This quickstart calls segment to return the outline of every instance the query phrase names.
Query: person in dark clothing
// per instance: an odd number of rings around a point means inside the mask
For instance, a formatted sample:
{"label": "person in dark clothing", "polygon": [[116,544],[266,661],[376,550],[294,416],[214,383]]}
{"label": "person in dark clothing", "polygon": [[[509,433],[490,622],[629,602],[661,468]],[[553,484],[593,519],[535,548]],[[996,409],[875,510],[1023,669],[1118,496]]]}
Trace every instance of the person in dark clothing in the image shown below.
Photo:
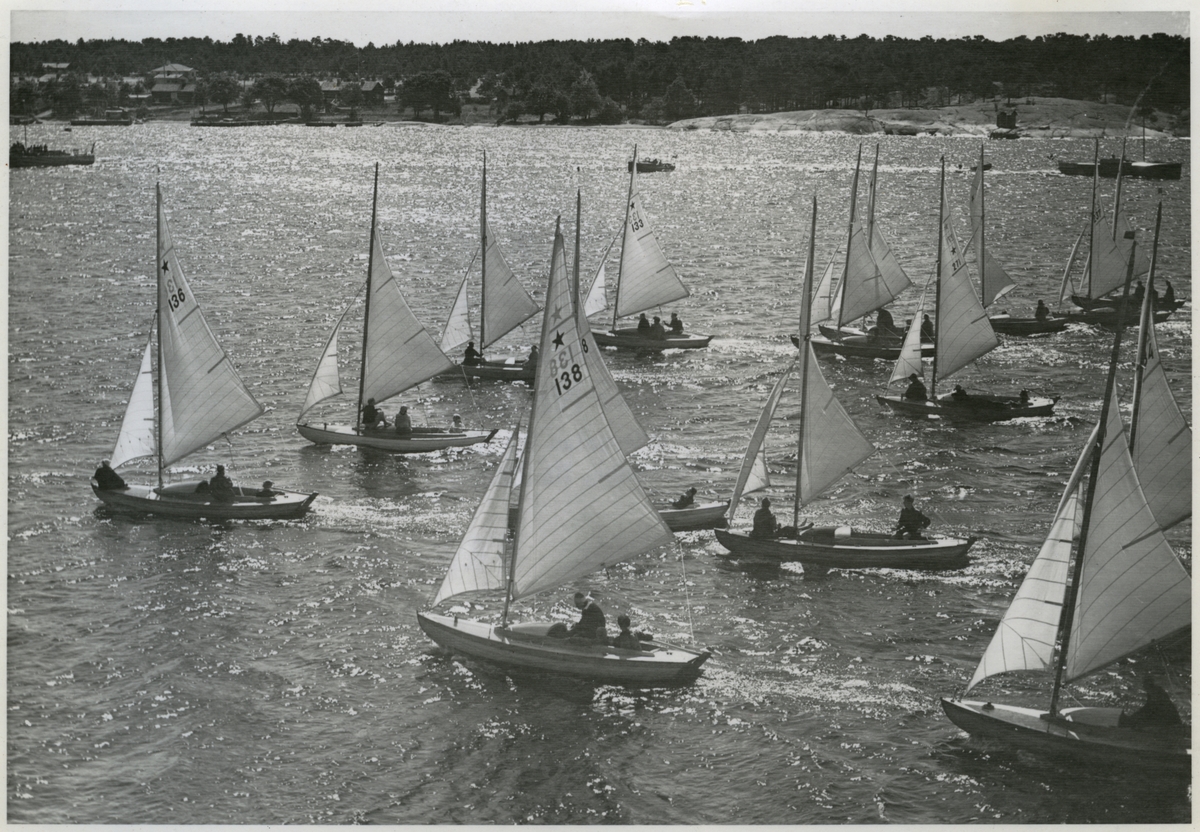
{"label": "person in dark clothing", "polygon": [[694,503],[694,497],[697,493],[697,489],[693,487],[687,490],[683,495],[672,503],[672,507],[676,509],[683,509],[692,506]]}
{"label": "person in dark clothing", "polygon": [[964,401],[968,399],[969,395],[961,385],[956,385],[952,395],[953,400]]}
{"label": "person in dark clothing", "polygon": [[906,495],[903,500],[903,505],[897,525],[896,537],[903,539],[921,540],[925,539],[921,532],[931,524],[932,520],[914,507],[914,498],[910,495]]}
{"label": "person in dark clothing", "polygon": [[395,420],[395,433],[399,435],[410,435],[412,432],[412,422],[408,412],[407,406],[401,406]]}
{"label": "person in dark clothing", "polygon": [[684,331],[684,326],[682,321],[674,311],[671,315],[671,319],[669,325],[669,329],[672,334],[678,335],[682,335]]}
{"label": "person in dark clothing", "polygon": [[666,329],[662,322],[660,317],[655,316],[649,332],[650,337],[657,339],[665,339],[666,335]]}
{"label": "person in dark clothing", "polygon": [[628,615],[622,614],[616,619],[621,632],[613,639],[613,646],[619,648],[635,650],[641,650],[641,644],[639,639],[636,634],[631,631],[631,621]]}
{"label": "person in dark clothing", "polygon": [[750,536],[754,538],[763,538],[767,539],[774,538],[779,534],[779,524],[770,509],[771,504],[769,499],[764,497],[759,508],[754,515],[752,530]]}
{"label": "person in dark clothing", "polygon": [[1165,309],[1170,310],[1174,309],[1175,299],[1175,291],[1170,281],[1166,279],[1163,297],[1163,305]]}
{"label": "person in dark clothing", "polygon": [[117,490],[125,488],[126,484],[123,479],[110,466],[109,460],[102,460],[101,465],[95,471],[93,476],[101,490]]}
{"label": "person in dark clothing", "polygon": [[935,335],[933,324],[927,313],[923,317],[920,332],[920,340],[927,342],[933,342]]}
{"label": "person in dark clothing", "polygon": [[1149,673],[1143,677],[1143,685],[1147,698],[1145,703],[1142,707],[1130,714],[1121,713],[1118,721],[1119,727],[1145,728],[1183,725],[1178,711],[1167,693],[1153,678]]}
{"label": "person in dark clothing", "polygon": [[374,398],[369,398],[367,402],[362,409],[362,421],[364,426],[369,427],[385,427],[387,424],[386,418],[382,411],[376,407]]}
{"label": "person in dark clothing", "polygon": [[642,313],[639,317],[637,328],[638,334],[648,334],[651,328],[651,325],[645,313]]}
{"label": "person in dark clothing", "polygon": [[480,364],[483,359],[482,354],[476,349],[473,341],[469,341],[464,353],[463,365],[468,366],[474,366]]}
{"label": "person in dark clothing", "polygon": [[910,382],[903,395],[904,400],[917,401],[927,401],[928,397],[927,391],[919,375],[913,373],[908,377]]}
{"label": "person in dark clothing", "polygon": [[885,309],[880,309],[877,315],[876,324],[867,333],[879,337],[889,337],[898,336],[902,334],[896,329],[892,315]]}
{"label": "person in dark clothing", "polygon": [[577,591],[574,596],[574,604],[581,612],[580,620],[568,630],[568,637],[576,637],[590,641],[596,641],[607,638],[606,631],[606,620],[603,612],[597,603],[589,596]]}
{"label": "person in dark clothing", "polygon": [[226,502],[231,502],[235,499],[235,494],[232,482],[227,476],[223,465],[218,465],[215,474],[209,481],[209,489],[210,493],[214,499]]}
{"label": "person in dark clothing", "polygon": [[1140,305],[1145,295],[1145,286],[1143,281],[1139,280],[1133,293],[1132,300],[1135,305]]}
{"label": "person in dark clothing", "polygon": [[273,481],[267,480],[263,482],[262,487],[255,495],[256,497],[263,498],[269,498],[281,494],[273,489]]}
{"label": "person in dark clothing", "polygon": [[1039,299],[1037,305],[1035,312],[1035,319],[1040,322],[1043,322],[1047,320],[1049,316],[1049,310],[1043,300]]}

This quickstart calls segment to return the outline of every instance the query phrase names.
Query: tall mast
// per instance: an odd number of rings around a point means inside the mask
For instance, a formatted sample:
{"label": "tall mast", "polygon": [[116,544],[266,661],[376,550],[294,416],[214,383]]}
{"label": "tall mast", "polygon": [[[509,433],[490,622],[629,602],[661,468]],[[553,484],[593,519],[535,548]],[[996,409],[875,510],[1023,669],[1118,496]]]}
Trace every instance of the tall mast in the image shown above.
{"label": "tall mast", "polygon": [[867,213],[866,236],[868,249],[872,248],[874,233],[874,223],[875,205],[877,186],[877,178],[879,149],[879,145],[877,142],[874,161],[869,185],[868,208]]}
{"label": "tall mast", "polygon": [[985,232],[986,226],[984,172],[984,161],[985,153],[984,146],[981,142],[979,165],[979,176],[980,180],[979,199],[979,235],[978,240],[979,244],[976,253],[979,270],[979,278],[981,298],[985,306],[989,302],[986,300],[985,279],[986,262],[985,255]]}
{"label": "tall mast", "polygon": [[577,313],[583,302],[581,294],[580,273],[580,266],[581,256],[580,252],[581,218],[581,191],[577,189],[576,229],[572,284],[572,298]]}
{"label": "tall mast", "polygon": [[1120,201],[1123,181],[1123,165],[1126,153],[1126,143],[1127,139],[1122,139],[1121,156],[1118,162],[1116,188],[1114,195],[1114,200],[1112,214],[1112,227],[1111,236],[1113,240],[1117,240],[1117,221],[1120,210]]}
{"label": "tall mast", "polygon": [[[157,277],[156,288],[156,337],[158,342],[156,352],[156,379],[158,391],[158,406],[155,410],[156,422],[155,428],[158,477],[158,487],[163,488],[163,466],[162,416],[163,396],[162,376],[163,370],[161,337],[162,327],[161,316],[163,311],[161,307],[161,296],[162,276],[167,267],[166,262],[160,263],[156,262],[155,268]],[[162,250],[161,244],[162,208],[161,185],[156,182],[156,261]]]}
{"label": "tall mast", "polygon": [[614,305],[613,330],[615,331],[617,327],[619,300],[622,278],[625,246],[629,223],[629,217],[632,206],[632,196],[637,166],[637,147],[635,143],[631,163],[629,189],[627,198],[625,222],[622,231],[622,251],[618,266],[618,275],[616,289],[614,295]]}
{"label": "tall mast", "polygon": [[814,194],[810,236],[810,243],[802,286],[802,294],[800,328],[801,348],[801,401],[797,453],[795,498],[792,524],[794,528],[799,528],[799,515],[801,496],[801,482],[803,467],[804,438],[806,426],[806,412],[808,408],[808,377],[810,342],[811,288],[815,258],[815,235],[817,219],[817,200]]}
{"label": "tall mast", "polygon": [[485,324],[487,319],[485,306],[487,294],[483,287],[486,286],[487,247],[488,243],[487,234],[486,195],[486,149],[483,153],[483,168],[481,194],[480,221],[481,249],[481,274],[480,321],[480,353],[484,349],[483,345],[487,343],[486,339]]}
{"label": "tall mast", "polygon": [[1092,452],[1091,468],[1083,508],[1082,521],[1069,590],[1064,604],[1059,626],[1060,643],[1049,713],[1056,717],[1071,634],[1070,625],[1074,615],[1082,572],[1084,556],[1087,550],[1087,539],[1103,448],[1106,441],[1106,426],[1116,378],[1117,367],[1124,328],[1123,324],[1133,275],[1136,252],[1136,239],[1131,246],[1126,278],[1122,300],[1118,307],[1119,313],[1110,360],[1110,364],[1096,437]]}
{"label": "tall mast", "polygon": [[1091,207],[1088,220],[1089,246],[1089,254],[1087,264],[1087,297],[1092,297],[1093,276],[1095,269],[1095,247],[1094,228],[1096,220],[1096,207],[1099,173],[1099,141],[1098,137],[1095,141],[1093,178],[1093,186],[1091,198]]}
{"label": "tall mast", "polygon": [[[940,317],[940,300],[942,288],[942,272],[944,265],[942,259],[945,211],[945,160],[943,155],[941,163],[939,216],[937,234],[937,254],[935,276],[935,317],[937,321],[937,329],[939,333],[942,328]],[[936,387],[939,350],[935,347],[932,365],[930,395],[931,399],[936,400]]]}
{"label": "tall mast", "polygon": [[355,419],[356,431],[360,430],[361,422],[367,360],[368,331],[370,316],[370,307],[372,292],[372,282],[373,262],[375,247],[379,163],[375,164],[373,198],[369,245],[368,269],[362,343],[362,354],[360,368],[360,378],[358,398]]}
{"label": "tall mast", "polygon": [[1153,282],[1155,275],[1162,210],[1162,204],[1160,200],[1157,210],[1154,239],[1149,270],[1140,316],[1133,391],[1133,404],[1130,422],[1129,441],[1130,449],[1134,447],[1141,409],[1141,392],[1144,379],[1145,366],[1148,359],[1147,352],[1153,316]]}
{"label": "tall mast", "polygon": [[[856,163],[856,167],[852,181],[852,185],[847,232],[847,248],[842,280],[842,297],[845,297],[845,287],[849,274],[849,269],[851,254],[851,241],[853,237],[854,225],[856,217],[856,208],[858,181],[861,162],[861,145],[860,143]],[[838,324],[839,328],[846,323],[842,316],[841,307],[839,306]]]}

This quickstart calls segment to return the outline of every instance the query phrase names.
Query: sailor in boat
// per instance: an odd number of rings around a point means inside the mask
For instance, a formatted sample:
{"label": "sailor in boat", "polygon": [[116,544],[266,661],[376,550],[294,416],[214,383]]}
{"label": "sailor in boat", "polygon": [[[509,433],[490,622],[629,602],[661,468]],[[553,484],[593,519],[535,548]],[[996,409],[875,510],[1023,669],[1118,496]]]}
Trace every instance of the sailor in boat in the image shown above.
{"label": "sailor in boat", "polygon": [[1139,280],[1136,287],[1131,300],[1134,305],[1140,306],[1145,296],[1145,287],[1143,281]]}
{"label": "sailor in boat", "polygon": [[955,386],[952,396],[953,399],[961,402],[969,399],[969,395],[962,386],[961,384]]}
{"label": "sailor in boat", "polygon": [[878,312],[875,325],[868,330],[868,334],[877,338],[902,337],[903,333],[896,329],[892,315],[885,309],[880,309]]}
{"label": "sailor in boat", "polygon": [[1039,298],[1035,312],[1035,319],[1040,322],[1045,322],[1049,316],[1049,310],[1043,300]]}
{"label": "sailor in boat", "polygon": [[407,406],[401,406],[395,420],[395,434],[405,436],[412,434],[412,423],[409,415]]}
{"label": "sailor in boat", "polygon": [[896,537],[902,539],[925,540],[922,531],[931,524],[931,519],[915,508],[913,495],[906,495],[903,499],[903,506],[898,520]]}
{"label": "sailor in boat", "polygon": [[532,345],[529,354],[523,364],[528,367],[536,367],[539,359],[539,349],[537,345]]}
{"label": "sailor in boat", "polygon": [[225,473],[224,465],[217,465],[216,472],[212,478],[208,481],[208,489],[213,499],[224,502],[232,502],[235,497],[234,488],[232,482]]}
{"label": "sailor in boat", "polygon": [[1165,690],[1156,682],[1151,674],[1147,673],[1143,678],[1143,685],[1147,698],[1144,706],[1129,714],[1121,713],[1118,721],[1119,727],[1142,728],[1153,728],[1165,726],[1182,726],[1182,720],[1176,707]]}
{"label": "sailor in boat", "polygon": [[655,316],[649,332],[650,337],[656,339],[666,339],[666,329],[659,316]]}
{"label": "sailor in boat", "polygon": [[753,520],[753,525],[750,536],[753,538],[772,539],[779,535],[779,524],[770,509],[771,504],[769,498],[764,497],[761,502],[760,508],[756,511]]}
{"label": "sailor in boat", "polygon": [[255,496],[259,498],[270,498],[282,493],[273,490],[273,482],[269,480],[264,481],[260,490],[256,492]]}
{"label": "sailor in boat", "polygon": [[483,355],[476,349],[473,341],[469,341],[464,351],[463,365],[468,366],[476,366],[483,362]]}
{"label": "sailor in boat", "polygon": [[362,409],[362,421],[364,426],[372,428],[382,427],[386,427],[387,421],[383,412],[376,406],[374,398],[369,398],[367,402]]}
{"label": "sailor in boat", "polygon": [[630,629],[631,625],[631,621],[629,616],[625,614],[618,615],[617,622],[621,632],[614,638],[613,643],[614,647],[633,650],[641,650],[640,638]]}
{"label": "sailor in boat", "polygon": [[681,497],[672,502],[672,508],[679,509],[688,508],[694,504],[694,497],[697,493],[697,489],[693,487],[687,490]]}
{"label": "sailor in boat", "polygon": [[935,336],[933,324],[927,313],[925,314],[922,321],[920,333],[920,337],[922,341],[933,341]]}
{"label": "sailor in boat", "polygon": [[553,624],[548,632],[549,636],[560,638],[571,638],[589,642],[607,642],[606,621],[603,611],[591,596],[581,592],[576,592],[573,599],[576,607],[581,611],[580,620],[569,628],[561,623]]}
{"label": "sailor in boat", "polygon": [[651,325],[645,314],[646,313],[641,313],[638,321],[637,328],[638,334],[648,334],[651,329]]}
{"label": "sailor in boat", "polygon": [[125,481],[111,468],[109,460],[102,460],[101,465],[94,472],[93,477],[97,482],[99,488],[103,490],[119,490],[127,487]]}
{"label": "sailor in boat", "polygon": [[460,414],[455,413],[452,418],[451,429],[456,432],[461,432],[463,429],[463,425],[462,418]]}
{"label": "sailor in boat", "polygon": [[911,401],[927,401],[928,397],[927,391],[923,382],[918,374],[914,372],[910,374],[909,379],[910,383],[903,395],[903,399]]}
{"label": "sailor in boat", "polygon": [[1028,407],[1030,404],[1030,395],[1027,389],[1021,389],[1019,396],[1019,406],[1024,407]]}
{"label": "sailor in boat", "polygon": [[1175,294],[1174,289],[1170,281],[1166,279],[1163,297],[1164,309],[1173,310],[1175,302]]}
{"label": "sailor in boat", "polygon": [[669,324],[669,330],[672,335],[683,335],[684,330],[684,326],[682,321],[675,312],[672,312]]}

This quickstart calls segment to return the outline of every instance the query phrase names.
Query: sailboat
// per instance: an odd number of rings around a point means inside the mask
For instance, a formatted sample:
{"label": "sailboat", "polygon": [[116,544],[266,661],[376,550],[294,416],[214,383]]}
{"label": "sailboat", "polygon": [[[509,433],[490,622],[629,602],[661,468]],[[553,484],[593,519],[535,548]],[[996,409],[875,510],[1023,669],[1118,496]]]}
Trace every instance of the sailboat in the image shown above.
{"label": "sailboat", "polygon": [[[985,194],[984,171],[992,166],[984,162],[984,149],[981,144],[979,163],[973,168],[975,175],[969,202],[969,211],[972,234],[968,247],[974,249],[979,280],[982,305],[986,308],[1017,286],[1000,263],[993,257],[985,242],[986,234]],[[1047,334],[1062,331],[1069,321],[1063,316],[1047,315],[1041,318],[1034,316],[1022,317],[1003,312],[989,316],[989,322],[996,333],[1008,335],[1030,335]]]}
{"label": "sailboat", "polygon": [[851,569],[880,568],[931,570],[957,570],[969,565],[967,552],[976,540],[942,537],[923,540],[901,539],[888,534],[842,527],[800,526],[800,507],[810,502],[876,450],[852,421],[825,380],[810,342],[809,326],[817,205],[814,197],[810,245],[804,280],[800,330],[803,340],[800,357],[792,362],[773,388],[749,442],[730,503],[731,520],[743,494],[770,485],[761,447],[788,381],[799,373],[801,396],[793,519],[794,537],[758,538],[745,533],[715,529],[718,542],[735,556],[775,562],[800,562],[807,573],[821,573],[830,568]]}
{"label": "sailboat", "polygon": [[[1024,395],[968,394],[958,391],[938,397],[936,388],[939,377],[947,377],[999,346],[999,340],[992,329],[980,300],[971,284],[967,268],[945,200],[945,162],[943,157],[940,188],[939,235],[936,274],[935,329],[937,336],[932,368],[932,379],[929,398],[918,400],[896,395],[876,396],[879,402],[902,414],[923,417],[940,417],[984,421],[1001,421],[1023,417],[1046,416],[1052,414],[1056,399]],[[920,373],[920,360],[913,355],[902,353],[889,383],[904,380]]]}
{"label": "sailboat", "polygon": [[428,611],[417,613],[420,628],[434,641],[452,652],[511,669],[551,673],[611,684],[658,686],[694,681],[710,654],[648,640],[638,649],[619,648],[604,642],[555,637],[553,624],[534,622],[509,624],[510,602],[561,586],[670,542],[671,534],[645,494],[628,463],[602,405],[588,356],[594,349],[581,334],[568,280],[562,234],[556,228],[540,343],[542,351],[528,432],[523,452],[517,527],[511,541],[507,535],[508,506],[516,472],[516,446],[513,438],[434,598],[434,604],[479,591],[504,591],[504,613],[499,625]]}
{"label": "sailboat", "polygon": [[[637,166],[630,170],[630,181],[615,297],[613,323],[610,331],[593,333],[599,346],[623,347],[644,350],[707,348],[712,336],[667,331],[657,336],[648,331],[642,332],[636,327],[617,328],[617,321],[622,317],[638,314],[667,303],[687,297],[689,292],[662,251],[645,212],[642,197],[637,187]],[[637,160],[637,149],[635,145],[633,159]]]}
{"label": "sailboat", "polygon": [[409,308],[388,265],[376,225],[378,186],[378,168],[376,164],[375,173],[360,374],[354,425],[300,422],[315,405],[342,393],[337,361],[338,334],[354,304],[353,299],[335,326],[320,357],[297,420],[297,429],[306,439],[317,444],[350,445],[393,453],[420,453],[489,442],[497,431],[457,430],[414,426],[410,432],[402,434],[389,427],[374,428],[363,424],[361,418],[364,401],[382,402],[452,367],[452,363]]}
{"label": "sailboat", "polygon": [[[1190,576],[1163,534],[1158,507],[1151,503],[1144,484],[1158,477],[1158,471],[1137,466],[1121,418],[1116,380],[1122,330],[1119,325],[1114,339],[1101,416],[1070,477],[1046,539],[973,674],[967,692],[989,677],[1008,673],[1053,672],[1054,680],[1047,710],[979,700],[942,699],[947,717],[966,732],[1030,751],[1072,756],[1084,761],[1189,776],[1191,772],[1190,727],[1183,725],[1129,727],[1119,707],[1060,707],[1064,685],[1088,677],[1125,658],[1190,634],[1191,594]],[[1134,408],[1160,409],[1166,402],[1142,391]],[[1163,434],[1155,432],[1153,443],[1162,447]],[[1184,501],[1190,505],[1190,478]]]}
{"label": "sailboat", "polygon": [[[537,304],[520,283],[505,259],[496,237],[491,231],[487,217],[487,173],[485,152],[483,160],[480,211],[481,259],[480,292],[479,351],[483,351],[540,311]],[[474,363],[463,362],[453,367],[452,373],[483,379],[532,382],[535,376],[534,360],[492,360],[482,359]],[[441,348],[447,355],[472,340],[467,292],[468,265],[442,336]]]}
{"label": "sailboat", "polygon": [[[865,332],[848,324],[886,306],[912,283],[896,259],[875,220],[879,148],[877,144],[874,164],[869,183],[866,227],[857,218],[858,183],[861,165],[861,145],[858,153],[851,191],[846,252],[837,289],[833,289],[834,270],[827,269],[815,294],[821,301],[812,323],[820,324],[820,334],[811,338],[810,343],[818,354],[835,354],[850,358],[877,358],[894,361],[899,356],[902,340],[901,336],[885,331]],[[921,344],[926,354],[932,354],[932,341]],[[825,320],[837,321],[835,326],[822,325]],[[889,313],[880,317],[890,321]]]}
{"label": "sailboat", "polygon": [[[303,515],[317,495],[273,490],[271,496],[258,497],[253,489],[235,487],[232,499],[223,500],[208,492],[208,482],[204,479],[164,483],[164,469],[262,415],[265,411],[246,386],[209,327],[180,266],[164,210],[160,185],[156,185],[157,232],[156,236],[157,322],[146,345],[111,460],[113,470],[136,459],[151,457],[157,460],[158,486],[131,485],[117,489],[103,489],[93,482],[93,491],[100,500],[113,509],[181,518],[206,518],[210,520],[291,518]],[[155,335],[158,343],[157,362],[154,358]],[[153,392],[158,385],[157,404]]]}

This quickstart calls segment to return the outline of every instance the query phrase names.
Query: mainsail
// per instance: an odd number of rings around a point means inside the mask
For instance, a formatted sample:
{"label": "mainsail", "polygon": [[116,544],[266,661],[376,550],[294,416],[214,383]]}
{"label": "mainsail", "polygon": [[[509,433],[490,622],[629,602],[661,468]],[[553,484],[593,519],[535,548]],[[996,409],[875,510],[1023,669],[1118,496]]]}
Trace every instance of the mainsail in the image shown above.
{"label": "mainsail", "polygon": [[160,396],[161,440],[161,467],[169,465],[261,415],[264,409],[246,387],[227,355],[217,342],[196,301],[180,267],[162,202],[161,187],[156,186],[158,235],[158,325],[160,356],[162,370]]}
{"label": "mainsail", "polygon": [[518,458],[517,450],[519,429],[514,431],[490,484],[463,537],[434,600],[435,605],[448,598],[479,590],[499,590],[505,587],[505,560],[510,497],[514,482]]}
{"label": "mainsail", "polygon": [[985,244],[985,214],[984,153],[981,146],[980,158],[969,202],[969,209],[972,233],[969,246],[975,250],[980,281],[981,299],[984,307],[989,305],[1002,295],[1010,291],[1015,287],[1015,283],[1004,270],[1000,263],[993,258]]}
{"label": "mainsail", "polygon": [[642,197],[637,187],[636,147],[631,175],[615,305],[615,319],[638,313],[688,296],[689,292],[660,248],[644,209]]}
{"label": "mainsail", "polygon": [[122,422],[116,445],[111,457],[111,467],[117,468],[127,462],[155,455],[157,448],[155,434],[152,347],[152,338],[144,350],[138,373]]}
{"label": "mainsail", "polygon": [[481,279],[481,317],[480,324],[481,348],[486,348],[523,323],[539,311],[537,304],[521,285],[503,255],[496,236],[488,223],[486,206],[487,199],[486,156],[485,154],[481,192],[480,227],[483,253]]}
{"label": "mainsail", "polygon": [[671,541],[671,533],[644,493],[612,432],[596,392],[593,373],[583,349],[595,350],[581,335],[568,281],[563,238],[557,230],[553,248],[530,430],[524,454],[519,520],[514,548],[510,596],[515,599],[546,590]]}

